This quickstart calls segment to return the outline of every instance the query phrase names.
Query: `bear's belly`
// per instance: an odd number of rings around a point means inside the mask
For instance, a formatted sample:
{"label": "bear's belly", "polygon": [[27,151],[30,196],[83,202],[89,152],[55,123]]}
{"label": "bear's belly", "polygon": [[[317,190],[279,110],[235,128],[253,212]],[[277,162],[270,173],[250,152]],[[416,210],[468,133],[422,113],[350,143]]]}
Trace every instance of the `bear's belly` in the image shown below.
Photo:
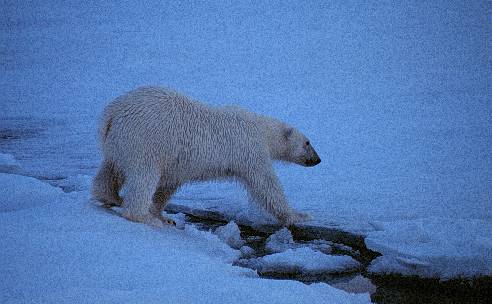
{"label": "bear's belly", "polygon": [[215,180],[220,179],[230,179],[238,176],[236,172],[231,165],[226,162],[200,162],[200,163],[192,161],[183,162],[183,160],[177,162],[172,165],[164,168],[163,174],[168,175],[170,174],[184,182],[203,181]]}

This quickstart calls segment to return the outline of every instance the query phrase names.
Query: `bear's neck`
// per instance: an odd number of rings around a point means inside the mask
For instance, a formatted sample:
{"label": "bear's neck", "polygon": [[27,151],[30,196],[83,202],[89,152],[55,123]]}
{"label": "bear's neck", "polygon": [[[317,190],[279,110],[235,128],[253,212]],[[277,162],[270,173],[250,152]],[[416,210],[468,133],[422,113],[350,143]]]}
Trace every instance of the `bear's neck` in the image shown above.
{"label": "bear's neck", "polygon": [[266,139],[269,147],[270,157],[274,160],[278,160],[282,161],[286,160],[286,143],[284,139],[283,131],[284,129],[283,125],[279,122],[272,123],[271,121],[265,129],[266,131]]}

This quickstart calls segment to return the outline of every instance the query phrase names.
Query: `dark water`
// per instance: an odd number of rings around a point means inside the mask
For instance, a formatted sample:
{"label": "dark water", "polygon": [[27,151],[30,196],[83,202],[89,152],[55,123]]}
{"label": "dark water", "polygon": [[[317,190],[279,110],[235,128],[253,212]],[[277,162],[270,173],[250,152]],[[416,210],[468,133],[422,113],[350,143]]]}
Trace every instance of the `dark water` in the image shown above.
{"label": "dark water", "polygon": [[[302,244],[309,244],[316,240],[324,240],[332,243],[332,250],[330,254],[338,254],[349,255],[361,264],[360,268],[346,272],[336,273],[307,274],[303,273],[279,273],[271,272],[265,273],[259,272],[260,277],[287,280],[296,280],[308,284],[319,282],[324,282],[338,288],[351,292],[370,292],[373,303],[404,303],[428,303],[432,304],[445,303],[492,303],[492,277],[483,277],[465,280],[457,279],[446,281],[441,281],[437,279],[425,279],[413,276],[389,275],[376,275],[368,272],[367,268],[373,259],[381,254],[367,249],[361,236],[322,227],[302,226],[304,227],[289,227],[295,242]],[[193,209],[177,205],[170,204],[167,211],[172,213],[181,212],[186,214],[186,220],[204,230],[213,230],[228,222],[219,213]],[[246,241],[246,245],[254,249],[255,253],[252,257],[260,257],[268,254],[265,248],[266,239],[280,227],[272,226],[253,227],[249,225],[239,225],[242,239]],[[235,262],[239,266],[248,267],[245,263]]]}
{"label": "dark water", "polygon": [[371,275],[370,279],[377,287],[376,293],[371,295],[372,301],[376,303],[427,303],[431,304],[446,303],[491,303],[492,295],[492,277],[483,277],[470,280],[462,280],[458,279],[444,282],[441,282],[437,279],[421,279],[417,277],[405,277],[397,275],[377,276]]}

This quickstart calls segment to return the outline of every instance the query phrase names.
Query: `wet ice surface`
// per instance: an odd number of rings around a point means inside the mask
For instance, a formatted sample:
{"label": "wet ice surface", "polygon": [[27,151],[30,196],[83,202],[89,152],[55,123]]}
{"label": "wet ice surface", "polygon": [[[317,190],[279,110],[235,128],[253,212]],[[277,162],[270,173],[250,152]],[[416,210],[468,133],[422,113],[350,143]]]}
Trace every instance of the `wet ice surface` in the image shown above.
{"label": "wet ice surface", "polygon": [[[275,232],[271,232],[273,227],[259,227],[255,228],[243,225],[239,227],[233,220],[225,225],[223,221],[211,220],[216,217],[203,214],[199,217],[194,216],[198,211],[192,210],[186,218],[189,223],[194,223],[200,230],[213,231],[220,239],[233,248],[240,248],[241,256],[233,263],[239,266],[253,269],[262,277],[269,278],[295,280],[307,283],[326,282],[338,288],[352,292],[361,293],[373,293],[376,288],[368,279],[360,275],[363,269],[362,263],[366,263],[372,257],[361,257],[359,251],[346,245],[323,239],[314,239],[310,238],[294,240],[291,232],[286,228],[282,228]],[[180,206],[174,206],[170,209],[178,210]],[[182,213],[178,213],[178,217],[182,217]]]}
{"label": "wet ice surface", "polygon": [[[241,237],[253,252],[243,253],[240,258],[235,264],[257,270],[261,277],[285,280],[296,280],[309,284],[317,282],[325,282],[337,288],[353,293],[371,293],[371,299],[377,303],[441,303],[445,302],[454,303],[487,303],[492,285],[492,279],[486,277],[469,280],[454,279],[443,281],[436,279],[424,279],[412,276],[385,275],[372,273],[367,268],[373,260],[378,258],[376,253],[367,250],[363,243],[359,243],[350,235],[324,233],[306,228],[294,228],[295,240],[291,232],[285,228],[276,231],[270,227],[260,227],[254,228],[240,225]],[[359,262],[359,267],[353,268],[346,264],[347,267],[341,267],[336,271],[326,269],[321,271],[324,266],[319,260],[313,266],[313,270],[303,266],[312,264],[310,260],[301,259],[297,256],[293,257],[294,263],[289,259],[280,259],[281,263],[277,260],[267,246],[272,247],[272,243],[276,243],[276,248],[283,252],[299,248],[312,254],[314,250],[319,251],[313,255],[318,257],[324,253],[326,258],[335,257],[342,257],[347,260],[347,255]],[[223,220],[216,221],[220,217],[216,214],[193,210],[188,210],[190,215],[186,216],[187,220],[203,230],[213,230],[219,227],[227,226]],[[262,272],[256,260],[264,258],[274,262],[259,265],[271,267],[268,272]],[[344,240],[357,248],[329,240]],[[173,205],[172,210],[186,210]],[[316,239],[321,235],[326,239]],[[338,266],[344,266],[339,262]]]}
{"label": "wet ice surface", "polygon": [[[256,227],[240,226],[242,240],[246,241],[247,246],[251,251],[242,254],[235,264],[257,270],[261,277],[285,280],[296,280],[309,284],[317,282],[325,282],[335,287],[351,293],[370,293],[372,301],[380,303],[488,303],[492,286],[491,277],[486,277],[471,279],[453,279],[442,281],[438,279],[425,279],[413,276],[388,275],[373,273],[367,267],[379,256],[374,252],[368,251],[364,244],[357,241],[355,236],[341,232],[337,234],[325,232],[321,228],[315,229],[298,227],[294,229],[295,239],[290,231],[285,228],[275,231],[270,227]],[[230,226],[218,214],[188,209],[187,221],[196,225],[199,229],[216,231],[217,227]],[[286,258],[277,256],[271,249],[274,242],[276,250],[280,252],[293,251],[300,249],[309,253],[300,256],[287,254]],[[338,269],[328,268],[328,260],[339,259],[337,265]],[[171,206],[172,210],[187,210],[178,206]],[[333,241],[346,241],[356,248],[345,244]],[[236,229],[226,229],[234,231],[232,235],[237,238]],[[317,260],[320,256],[324,257],[312,263],[313,258]],[[316,239],[322,234],[325,239]],[[179,217],[184,217],[180,212]]]}
{"label": "wet ice surface", "polygon": [[[327,240],[315,240],[311,242],[302,244],[294,242],[292,234],[287,228],[283,228],[268,237],[264,242],[264,248],[259,248],[259,254],[255,254],[254,249],[248,245],[249,249],[243,249],[245,257],[235,262],[239,265],[257,270],[261,274],[289,275],[297,274],[305,276],[314,275],[324,273],[337,273],[350,272],[356,270],[360,267],[359,263],[349,256],[341,255],[331,255],[332,248]],[[238,226],[235,222],[231,221],[226,225],[216,228],[214,233],[223,241],[233,248],[239,249],[247,242],[241,238],[241,232]],[[251,241],[258,242],[254,237]],[[261,252],[268,252],[262,256]]]}

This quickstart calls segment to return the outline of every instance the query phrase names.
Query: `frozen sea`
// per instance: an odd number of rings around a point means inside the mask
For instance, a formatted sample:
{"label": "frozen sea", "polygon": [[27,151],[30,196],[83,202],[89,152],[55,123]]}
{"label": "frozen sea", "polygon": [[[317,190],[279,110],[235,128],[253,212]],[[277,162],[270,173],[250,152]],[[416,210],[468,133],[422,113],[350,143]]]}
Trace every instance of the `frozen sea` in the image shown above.
{"label": "frozen sea", "polygon": [[[57,186],[69,185],[84,193],[100,161],[96,135],[97,120],[104,106],[117,96],[139,86],[152,84],[170,87],[206,103],[215,105],[236,104],[251,110],[282,119],[304,132],[320,155],[322,163],[312,169],[280,164],[275,168],[291,205],[314,216],[311,224],[340,228],[365,235],[368,247],[384,254],[370,266],[374,272],[392,272],[444,278],[492,275],[492,51],[492,7],[489,1],[445,1],[393,3],[368,3],[364,1],[296,2],[241,2],[187,3],[151,1],[110,3],[104,2],[2,1],[0,16],[0,147],[2,171],[31,176]],[[184,187],[172,200],[177,203],[221,212],[235,219],[248,219],[259,223],[271,220],[247,201],[247,194],[235,183],[208,183]],[[1,220],[1,228],[5,231],[11,221]]]}

